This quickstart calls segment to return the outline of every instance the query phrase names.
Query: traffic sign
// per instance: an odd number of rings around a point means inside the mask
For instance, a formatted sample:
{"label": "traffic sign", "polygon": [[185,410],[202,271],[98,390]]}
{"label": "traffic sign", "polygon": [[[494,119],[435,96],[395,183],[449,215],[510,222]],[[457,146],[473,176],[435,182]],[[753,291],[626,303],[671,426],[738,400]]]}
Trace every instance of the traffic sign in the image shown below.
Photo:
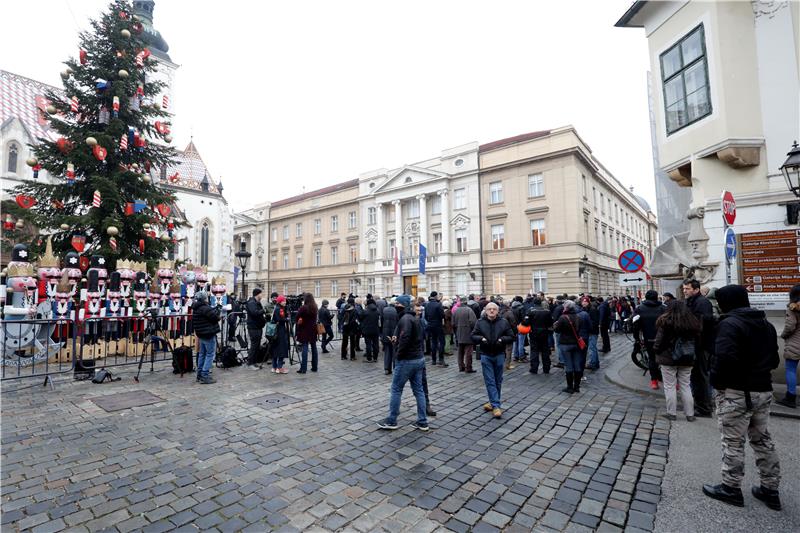
{"label": "traffic sign", "polygon": [[618,263],[620,267],[624,272],[631,273],[637,272],[644,268],[645,262],[644,256],[640,251],[633,249],[628,249],[621,253],[618,259]]}
{"label": "traffic sign", "polygon": [[727,225],[733,225],[736,217],[736,205],[735,200],[731,192],[727,191],[723,191],[721,201],[723,218]]}
{"label": "traffic sign", "polygon": [[619,286],[641,286],[645,284],[646,280],[646,275],[643,273],[624,273],[619,275]]}
{"label": "traffic sign", "polygon": [[741,234],[740,249],[741,274],[740,280],[750,294],[751,304],[758,309],[781,310],[788,304],[788,292],[795,285],[800,283],[800,229],[791,229]]}
{"label": "traffic sign", "polygon": [[731,228],[727,228],[725,232],[725,251],[726,257],[729,261],[733,260],[736,256],[737,251],[736,246],[736,236],[734,230]]}

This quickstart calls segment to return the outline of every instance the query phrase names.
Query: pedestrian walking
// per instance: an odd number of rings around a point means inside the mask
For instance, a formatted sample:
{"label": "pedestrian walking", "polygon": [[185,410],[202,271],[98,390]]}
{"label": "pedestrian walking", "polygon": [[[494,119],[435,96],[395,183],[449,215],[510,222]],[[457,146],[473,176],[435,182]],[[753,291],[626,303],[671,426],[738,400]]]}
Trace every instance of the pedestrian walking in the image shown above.
{"label": "pedestrian walking", "polygon": [[271,372],[278,374],[286,374],[289,372],[283,367],[284,359],[288,356],[290,337],[289,313],[286,307],[286,299],[284,295],[279,295],[276,299],[276,306],[272,316],[272,320],[276,325],[276,333],[274,342],[272,348],[272,367]]}
{"label": "pedestrian walking", "polygon": [[718,421],[722,437],[722,483],[717,485],[703,485],[703,491],[707,496],[737,506],[743,506],[741,483],[744,476],[745,440],[749,439],[755,458],[761,484],[752,488],[752,494],[773,510],[781,510],[779,494],[780,472],[779,460],[768,429],[770,406],[772,398],[771,371],[779,365],[777,334],[764,312],[750,307],[747,290],[741,285],[726,285],[715,292],[720,307],[721,317],[715,341],[715,354],[710,372],[712,385],[716,390],[716,404]]}
{"label": "pedestrian walking", "polygon": [[211,367],[215,357],[216,347],[216,336],[220,331],[220,312],[217,308],[212,309],[209,305],[208,295],[204,290],[196,292],[192,306],[192,319],[194,332],[199,342],[199,349],[197,363],[197,381],[203,384],[212,384],[216,382],[210,375]]}
{"label": "pedestrian walking", "polygon": [[318,313],[318,323],[323,325],[325,331],[322,335],[321,346],[321,352],[324,354],[330,353],[327,347],[333,339],[334,337],[332,326],[332,316],[328,307],[330,302],[326,299],[324,299]]}
{"label": "pedestrian walking", "polygon": [[259,368],[258,356],[261,345],[262,336],[267,320],[264,308],[261,303],[263,292],[259,287],[252,290],[252,296],[246,303],[245,308],[247,316],[247,328],[250,344],[248,348],[248,357],[247,364],[248,368],[255,370]]}
{"label": "pedestrian walking", "polygon": [[452,355],[453,337],[453,331],[452,316],[451,303],[448,301],[442,301],[443,311],[443,324],[444,346],[444,355]]}
{"label": "pedestrian walking", "polygon": [[308,361],[308,353],[310,348],[312,357],[311,368],[312,372],[318,372],[317,331],[317,321],[318,309],[314,298],[311,293],[306,293],[303,297],[303,303],[297,312],[296,331],[297,342],[301,343],[301,361],[300,368],[297,372],[303,374],[307,373]]}
{"label": "pedestrian walking", "polygon": [[656,324],[659,317],[665,312],[665,306],[658,302],[658,293],[654,290],[648,290],[645,295],[645,300],[636,308],[633,319],[633,332],[634,338],[640,349],[644,349],[648,356],[648,363],[651,383],[650,384],[651,389],[658,390],[659,386],[659,382],[663,379],[657,362],[656,351],[654,345],[657,329]]}
{"label": "pedestrian walking", "polygon": [[790,291],[789,296],[790,302],[787,308],[784,327],[780,336],[785,340],[784,348],[785,370],[785,374],[787,389],[784,398],[777,400],[778,404],[791,408],[796,408],[796,396],[798,361],[800,360],[800,285],[795,285]]}
{"label": "pedestrian walking", "polygon": [[489,302],[484,309],[485,315],[476,321],[472,334],[472,341],[480,346],[482,372],[489,400],[483,407],[485,411],[492,411],[494,418],[501,418],[502,414],[501,390],[503,378],[505,346],[513,342],[515,337],[515,333],[507,321],[499,316],[499,307],[495,302]]}
{"label": "pedestrian walking", "polygon": [[685,280],[682,286],[687,305],[694,315],[700,320],[702,329],[701,336],[701,342],[697,349],[697,356],[692,371],[691,384],[695,407],[695,417],[711,417],[713,408],[712,404],[709,366],[714,348],[715,324],[712,304],[706,297],[700,294],[700,283],[696,280]]}
{"label": "pedestrian walking", "polygon": [[653,346],[655,363],[661,366],[667,413],[666,418],[676,421],[677,411],[677,388],[679,388],[684,412],[687,420],[691,422],[695,421],[693,400],[690,383],[691,370],[696,356],[696,346],[700,341],[701,324],[682,301],[673,300],[668,305],[665,311],[656,318],[656,330]]}
{"label": "pedestrian walking", "polygon": [[[387,418],[378,423],[378,428],[386,430],[395,430],[399,428],[397,423],[401,402],[402,394],[406,383],[409,382],[416,401],[417,411],[417,421],[411,426],[422,431],[428,431],[429,427],[426,414],[427,407],[422,382],[422,375],[425,363],[423,352],[421,347],[424,342],[422,328],[418,319],[412,311],[402,313],[392,339],[396,344],[396,359],[390,392],[389,411]],[[398,302],[398,312],[405,310],[403,303]]]}
{"label": "pedestrian walking", "polygon": [[565,300],[562,306],[564,310],[554,326],[554,331],[559,334],[559,346],[563,359],[565,371],[567,386],[563,391],[569,393],[575,393],[580,392],[580,384],[585,364],[585,355],[583,350],[584,342],[579,333],[581,326],[581,322],[576,313],[576,305],[570,300]]}
{"label": "pedestrian walking", "polygon": [[467,298],[462,296],[460,299],[460,304],[453,315],[453,325],[458,347],[458,364],[460,372],[474,373],[472,360],[473,348],[472,332],[477,321],[475,314],[471,308],[467,304]]}

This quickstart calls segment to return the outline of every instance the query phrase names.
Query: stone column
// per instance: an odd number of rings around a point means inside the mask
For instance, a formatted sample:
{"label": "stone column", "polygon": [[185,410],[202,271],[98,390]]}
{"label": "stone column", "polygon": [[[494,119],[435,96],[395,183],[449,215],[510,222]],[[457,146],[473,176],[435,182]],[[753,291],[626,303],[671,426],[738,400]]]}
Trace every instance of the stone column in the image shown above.
{"label": "stone column", "polygon": [[400,252],[403,248],[402,225],[402,204],[400,200],[395,200],[392,202],[395,208],[395,244],[398,256],[398,260],[400,257]]}
{"label": "stone column", "polygon": [[420,215],[419,224],[419,242],[427,248],[428,246],[428,224],[427,211],[426,198],[425,193],[415,196],[419,203],[419,211]]}
{"label": "stone column", "polygon": [[442,254],[445,254],[449,253],[450,243],[450,229],[449,222],[450,216],[448,198],[448,189],[444,189],[438,192],[441,199],[441,218],[442,240]]}
{"label": "stone column", "polygon": [[382,206],[379,202],[376,206],[377,226],[378,237],[377,238],[377,260],[382,261],[385,256],[385,231],[384,216]]}

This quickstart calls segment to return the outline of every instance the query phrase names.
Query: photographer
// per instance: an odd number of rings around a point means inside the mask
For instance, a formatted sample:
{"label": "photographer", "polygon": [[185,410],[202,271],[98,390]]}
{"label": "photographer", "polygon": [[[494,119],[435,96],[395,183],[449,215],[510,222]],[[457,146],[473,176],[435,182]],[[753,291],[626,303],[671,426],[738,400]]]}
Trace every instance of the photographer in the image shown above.
{"label": "photographer", "polygon": [[254,295],[246,302],[247,322],[247,327],[250,344],[248,352],[248,368],[255,370],[259,368],[257,365],[257,358],[260,347],[263,330],[267,322],[264,308],[261,303],[263,289],[255,288],[252,293]]}
{"label": "photographer", "polygon": [[192,307],[192,312],[194,333],[198,337],[200,346],[197,364],[197,380],[203,384],[212,384],[216,381],[209,374],[216,351],[216,336],[219,331],[220,312],[218,308],[213,309],[209,306],[207,293],[202,290],[196,293]]}

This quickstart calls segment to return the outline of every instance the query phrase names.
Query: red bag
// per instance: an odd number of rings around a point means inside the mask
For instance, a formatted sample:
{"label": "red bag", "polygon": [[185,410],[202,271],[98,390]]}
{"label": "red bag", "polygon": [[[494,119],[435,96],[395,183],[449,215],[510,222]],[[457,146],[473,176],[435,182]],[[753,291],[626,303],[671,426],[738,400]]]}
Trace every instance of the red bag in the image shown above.
{"label": "red bag", "polygon": [[579,336],[578,335],[572,322],[567,316],[566,319],[573,331],[573,333],[577,341],[578,346],[581,350],[585,350],[587,346],[586,342]]}

